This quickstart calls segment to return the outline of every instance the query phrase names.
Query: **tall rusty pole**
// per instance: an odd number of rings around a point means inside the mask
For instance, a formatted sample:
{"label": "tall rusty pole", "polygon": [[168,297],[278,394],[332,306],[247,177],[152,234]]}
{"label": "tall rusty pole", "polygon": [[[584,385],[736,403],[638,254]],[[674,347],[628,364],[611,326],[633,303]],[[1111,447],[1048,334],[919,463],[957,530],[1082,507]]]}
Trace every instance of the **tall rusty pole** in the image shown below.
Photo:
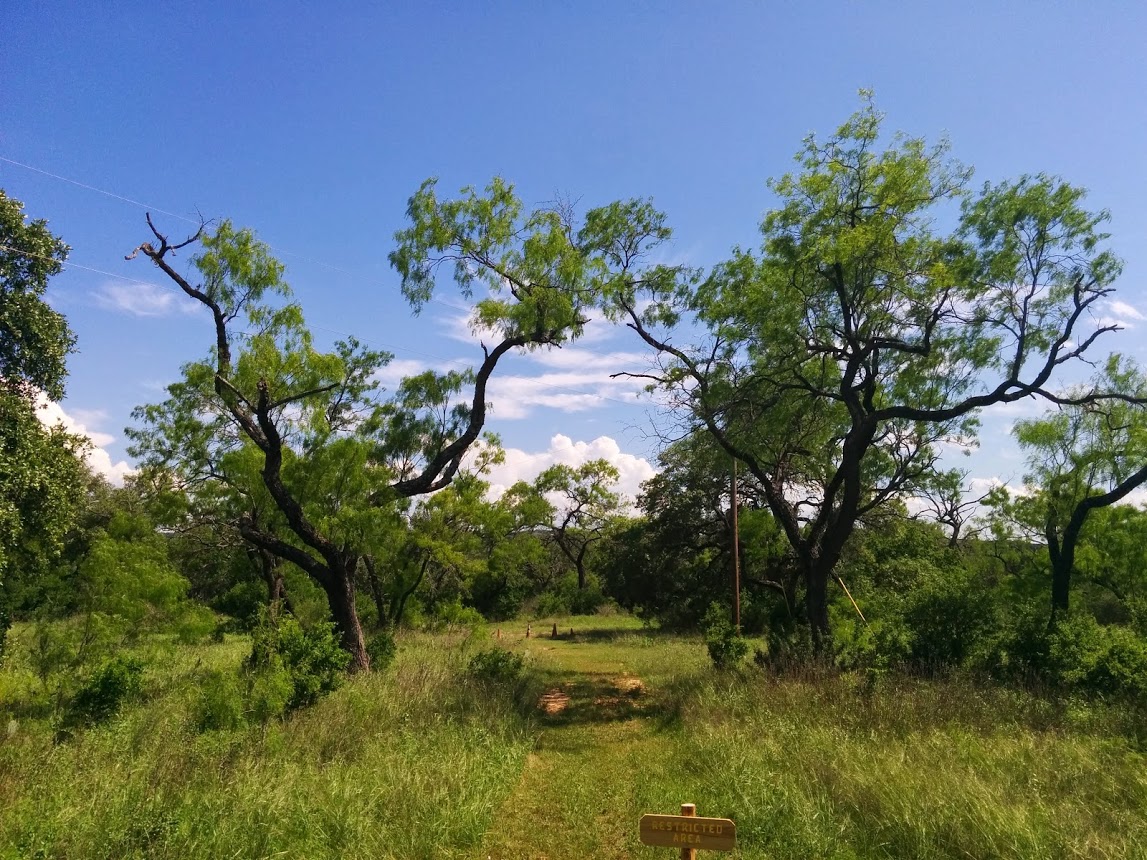
{"label": "tall rusty pole", "polygon": [[734,623],[738,636],[741,631],[740,586],[739,539],[737,482],[737,462],[733,457],[732,466],[732,490],[731,494],[733,538],[732,552],[733,558],[734,582]]}

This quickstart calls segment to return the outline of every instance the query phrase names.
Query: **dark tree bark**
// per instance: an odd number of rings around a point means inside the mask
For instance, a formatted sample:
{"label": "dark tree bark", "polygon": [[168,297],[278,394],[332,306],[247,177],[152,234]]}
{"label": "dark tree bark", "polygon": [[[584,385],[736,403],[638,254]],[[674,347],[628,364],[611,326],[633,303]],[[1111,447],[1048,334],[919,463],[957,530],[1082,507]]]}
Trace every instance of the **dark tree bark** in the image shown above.
{"label": "dark tree bark", "polygon": [[1069,609],[1071,584],[1076,549],[1081,532],[1088,516],[1094,510],[1116,504],[1147,481],[1147,464],[1105,493],[1086,496],[1075,505],[1061,535],[1058,531],[1054,504],[1049,506],[1045,529],[1051,565],[1052,584],[1051,595],[1051,625],[1055,624],[1059,615],[1066,614]]}

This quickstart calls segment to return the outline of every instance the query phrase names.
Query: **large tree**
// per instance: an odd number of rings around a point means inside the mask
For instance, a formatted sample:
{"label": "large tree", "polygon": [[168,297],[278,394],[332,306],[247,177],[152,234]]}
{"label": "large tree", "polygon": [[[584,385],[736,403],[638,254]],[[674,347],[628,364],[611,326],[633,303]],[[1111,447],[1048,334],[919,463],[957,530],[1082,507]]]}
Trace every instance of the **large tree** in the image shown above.
{"label": "large tree", "polygon": [[75,340],[63,317],[43,299],[49,279],[60,271],[69,249],[61,240],[50,232],[44,220],[27,221],[22,204],[0,191],[0,648],[6,631],[18,572],[24,576],[37,571],[57,552],[84,490],[85,472],[80,456],[82,441],[58,428],[45,428],[36,415],[47,397],[57,401],[63,397],[67,355],[73,350]]}
{"label": "large tree", "polygon": [[[224,225],[175,245],[152,226],[153,239],[138,248],[187,296],[205,306],[212,320],[214,350],[209,360],[188,365],[165,403],[138,410],[143,427],[133,431],[137,455],[157,465],[172,466],[203,494],[222,488],[245,541],[305,570],[326,593],[354,670],[370,665],[355,607],[356,572],[361,564],[381,565],[396,501],[433,492],[449,485],[487,421],[486,386],[499,361],[511,351],[559,346],[582,333],[589,310],[614,272],[574,239],[577,229],[567,211],[545,208],[526,213],[510,186],[495,179],[483,193],[467,188],[459,199],[442,201],[429,181],[409,200],[409,227],[399,232],[390,261],[401,277],[402,291],[417,311],[434,296],[440,266],[451,263],[455,282],[467,299],[481,286],[471,321],[485,337],[480,365],[473,372],[425,373],[405,379],[390,396],[383,396],[374,374],[390,357],[349,339],[327,353],[316,349],[298,306],[288,302],[282,267],[250,232]],[[188,275],[175,268],[174,253],[191,242],[203,245]]]}
{"label": "large tree", "polygon": [[[805,610],[818,646],[829,644],[828,585],[858,521],[932,479],[941,443],[971,439],[978,409],[1034,396],[1058,403],[1080,399],[1057,394],[1058,374],[1116,326],[1092,323],[1121,266],[1112,253],[1102,248],[1105,213],[1083,209],[1083,191],[1043,174],[968,191],[970,171],[950,160],[946,143],[930,147],[919,139],[897,136],[881,150],[881,114],[869,103],[824,141],[809,137],[797,157],[800,170],[770,183],[779,203],[763,219],[761,252],[740,249],[703,279],[616,284],[605,305],[661,357],[661,370],[646,374],[654,385],[672,394],[691,425],[704,427],[755,476],[800,565],[805,591]],[[709,336],[694,344],[657,326],[691,313]],[[606,252],[613,261],[632,259],[623,242]]]}

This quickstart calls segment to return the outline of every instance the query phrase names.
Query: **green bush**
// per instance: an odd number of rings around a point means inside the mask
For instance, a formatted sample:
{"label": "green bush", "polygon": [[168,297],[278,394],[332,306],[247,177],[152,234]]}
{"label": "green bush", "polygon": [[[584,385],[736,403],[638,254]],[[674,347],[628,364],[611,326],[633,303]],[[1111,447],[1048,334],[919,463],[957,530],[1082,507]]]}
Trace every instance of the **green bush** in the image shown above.
{"label": "green bush", "polygon": [[563,577],[549,590],[539,596],[534,613],[535,617],[541,618],[574,615],[592,615],[608,600],[603,593],[600,580],[594,575],[590,574],[587,579],[585,588],[578,588],[576,574],[570,573]]}
{"label": "green bush", "polygon": [[143,688],[142,678],[144,665],[134,657],[119,656],[102,664],[78,689],[68,709],[65,722],[69,724],[102,722],[115,715],[123,703],[140,695]]}
{"label": "green bush", "polygon": [[278,660],[276,664],[248,674],[245,695],[246,711],[249,718],[258,723],[266,723],[271,720],[283,716],[291,707],[295,689],[291,675]]}
{"label": "green bush", "polygon": [[514,684],[520,679],[524,670],[524,659],[519,655],[501,648],[494,648],[477,653],[470,659],[467,669],[467,675],[479,681],[502,684]]}
{"label": "green bush", "polygon": [[1059,685],[1102,696],[1141,698],[1147,693],[1147,643],[1129,628],[1117,625],[1101,625],[1088,615],[1073,615],[1059,621],[1049,633],[1048,640],[1049,671]]}
{"label": "green bush", "polygon": [[249,689],[253,695],[257,689],[264,702],[257,710],[264,715],[268,707],[279,701],[284,685],[289,685],[290,690],[281,712],[311,704],[340,685],[342,672],[349,663],[350,655],[339,646],[332,624],[324,622],[305,630],[294,617],[286,616],[275,618],[265,611],[252,633],[252,650],[245,664],[250,677]]}
{"label": "green bush", "polygon": [[714,602],[706,613],[703,622],[704,637],[710,658],[715,666],[719,669],[729,668],[739,663],[745,656],[748,650],[748,644],[738,633],[731,621],[729,608]]}
{"label": "green bush", "polygon": [[218,620],[214,612],[204,606],[190,603],[182,612],[175,625],[175,630],[179,643],[187,645],[192,645],[200,643],[212,636],[218,627]]}
{"label": "green bush", "polygon": [[384,671],[393,661],[397,653],[397,644],[391,630],[385,629],[375,634],[367,644],[367,652],[371,662],[371,670],[378,672]]}
{"label": "green bush", "polygon": [[958,667],[963,665],[998,625],[992,596],[972,573],[957,570],[941,572],[919,578],[917,585],[907,596],[903,617],[906,639],[911,645],[907,658],[918,665]]}
{"label": "green bush", "polygon": [[439,604],[435,610],[435,620],[439,623],[449,626],[468,627],[483,624],[485,620],[479,611],[472,607],[464,606],[459,602],[455,602]]}

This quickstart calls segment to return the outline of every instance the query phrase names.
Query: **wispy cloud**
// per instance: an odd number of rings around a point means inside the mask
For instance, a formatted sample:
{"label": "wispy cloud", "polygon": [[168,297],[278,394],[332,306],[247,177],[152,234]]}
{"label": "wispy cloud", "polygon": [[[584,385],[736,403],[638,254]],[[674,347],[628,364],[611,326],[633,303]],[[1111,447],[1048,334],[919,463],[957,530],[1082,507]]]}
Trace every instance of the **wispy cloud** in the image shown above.
{"label": "wispy cloud", "polygon": [[106,309],[141,317],[160,317],[178,313],[194,313],[200,308],[196,302],[169,289],[153,284],[128,284],[114,282],[106,283],[95,292],[95,300],[97,305]]}
{"label": "wispy cloud", "polygon": [[442,370],[426,361],[415,359],[394,359],[374,373],[374,378],[379,381],[386,390],[394,391],[403,379],[426,371],[431,369]]}
{"label": "wispy cloud", "polygon": [[538,408],[551,408],[566,412],[579,412],[612,406],[638,404],[641,400],[643,387],[640,382],[628,379],[610,379],[608,371],[591,369],[583,372],[573,371],[544,373],[536,376],[516,375],[493,376],[488,388],[487,401],[494,416],[499,419],[520,419],[528,417]]}
{"label": "wispy cloud", "polygon": [[1133,306],[1125,302],[1118,300],[1110,301],[1108,305],[1112,313],[1120,317],[1141,321],[1147,320],[1145,315]]}

